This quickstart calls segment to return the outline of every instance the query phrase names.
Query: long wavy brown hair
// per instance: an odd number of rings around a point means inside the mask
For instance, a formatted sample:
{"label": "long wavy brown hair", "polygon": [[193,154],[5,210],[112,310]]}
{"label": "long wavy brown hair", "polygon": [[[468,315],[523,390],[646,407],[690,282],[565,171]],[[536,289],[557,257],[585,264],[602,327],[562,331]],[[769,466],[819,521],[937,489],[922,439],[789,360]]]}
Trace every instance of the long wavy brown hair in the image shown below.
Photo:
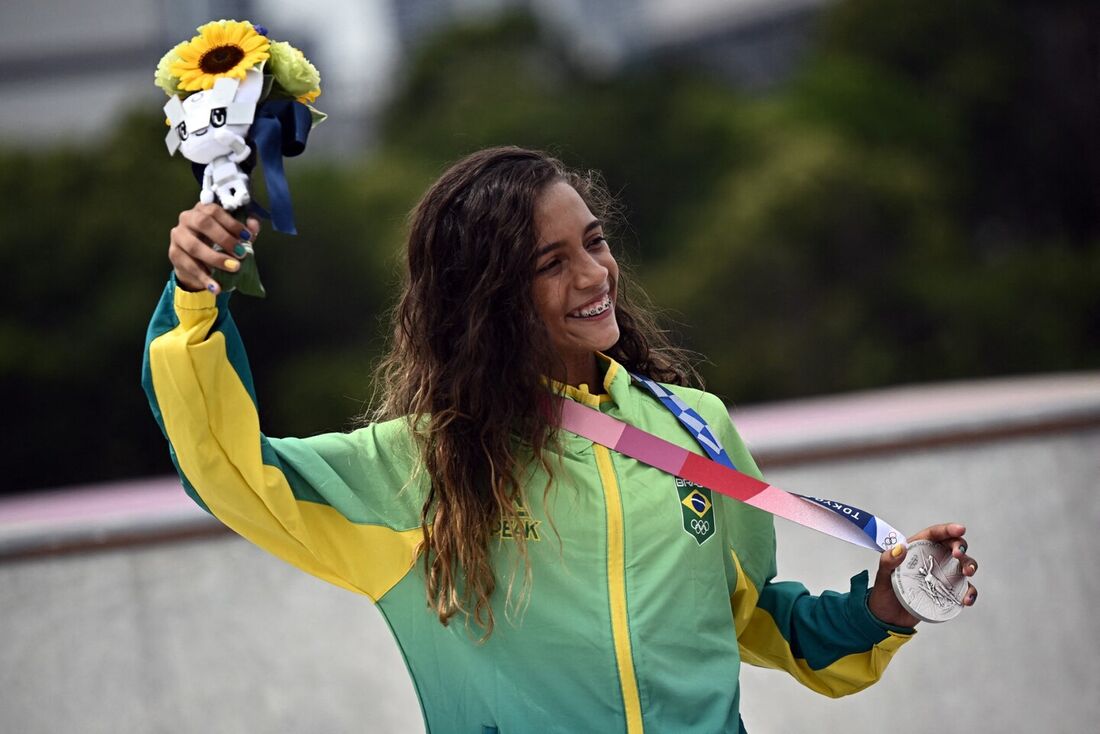
{"label": "long wavy brown hair", "polygon": [[[420,517],[426,540],[422,549],[428,603],[444,625],[460,611],[490,635],[496,620],[490,600],[497,583],[489,544],[503,522],[518,522],[526,490],[520,480],[535,461],[553,476],[548,456],[553,455],[556,420],[544,378],[557,373],[558,362],[532,300],[537,234],[534,224],[535,201],[550,184],[563,180],[574,187],[595,215],[606,221],[611,213],[611,199],[595,174],[574,172],[546,153],[511,146],[477,151],[454,164],[431,186],[411,214],[402,294],[392,314],[392,343],[378,370],[376,384],[382,399],[370,419],[408,418],[429,487]],[[678,384],[699,380],[681,351],[672,346],[620,275],[615,306],[621,337],[607,353],[628,368],[659,381]],[[520,553],[530,573],[523,537],[516,537]]]}

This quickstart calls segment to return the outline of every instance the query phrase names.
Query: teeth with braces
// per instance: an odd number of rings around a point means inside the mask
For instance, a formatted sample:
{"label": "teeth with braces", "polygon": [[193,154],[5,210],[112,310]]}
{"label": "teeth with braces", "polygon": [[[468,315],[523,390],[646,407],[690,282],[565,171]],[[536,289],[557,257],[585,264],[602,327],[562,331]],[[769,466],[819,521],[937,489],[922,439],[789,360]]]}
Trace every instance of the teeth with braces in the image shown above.
{"label": "teeth with braces", "polygon": [[569,315],[579,317],[592,317],[602,313],[611,307],[611,300],[609,295],[605,295],[602,300],[593,306],[575,311]]}

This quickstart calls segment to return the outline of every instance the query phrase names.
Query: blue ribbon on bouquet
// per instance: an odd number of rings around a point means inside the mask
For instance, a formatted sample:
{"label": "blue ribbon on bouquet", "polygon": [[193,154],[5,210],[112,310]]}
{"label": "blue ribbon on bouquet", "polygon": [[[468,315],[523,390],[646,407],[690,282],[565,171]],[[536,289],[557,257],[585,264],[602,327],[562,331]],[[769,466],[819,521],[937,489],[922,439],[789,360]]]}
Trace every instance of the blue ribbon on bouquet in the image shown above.
{"label": "blue ribbon on bouquet", "polygon": [[[253,145],[255,153],[242,167],[250,175],[257,156],[262,163],[266,187],[269,199],[270,214],[253,199],[249,210],[265,218],[270,218],[276,230],[289,234],[297,234],[289,188],[283,166],[283,158],[297,156],[305,150],[312,123],[312,117],[308,106],[293,100],[280,99],[265,101],[258,106],[248,137]],[[193,173],[201,183],[205,166],[200,164],[192,164]]]}

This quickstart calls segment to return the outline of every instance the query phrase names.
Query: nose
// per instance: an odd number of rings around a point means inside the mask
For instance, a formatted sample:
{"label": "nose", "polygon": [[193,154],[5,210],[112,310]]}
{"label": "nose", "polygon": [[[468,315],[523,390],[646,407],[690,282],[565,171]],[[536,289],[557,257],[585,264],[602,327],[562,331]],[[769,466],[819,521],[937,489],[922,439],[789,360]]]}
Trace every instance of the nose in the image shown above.
{"label": "nose", "polygon": [[599,262],[591,253],[585,252],[575,271],[574,285],[578,290],[582,290],[603,285],[607,280],[609,273],[608,268]]}

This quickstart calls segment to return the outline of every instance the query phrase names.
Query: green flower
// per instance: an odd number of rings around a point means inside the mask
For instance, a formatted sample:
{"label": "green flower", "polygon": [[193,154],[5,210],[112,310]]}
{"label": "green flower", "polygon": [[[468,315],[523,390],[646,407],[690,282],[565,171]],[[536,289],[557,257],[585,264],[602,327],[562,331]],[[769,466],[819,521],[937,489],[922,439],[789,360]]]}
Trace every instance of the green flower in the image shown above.
{"label": "green flower", "polygon": [[181,91],[179,87],[180,78],[171,73],[171,68],[174,63],[180,61],[179,50],[189,43],[185,41],[178,44],[166,53],[159,62],[155,74],[155,85],[159,87],[169,96],[179,95]]}
{"label": "green flower", "polygon": [[306,94],[319,87],[320,83],[320,74],[304,55],[301,51],[286,42],[275,42],[270,44],[269,50],[270,56],[270,69],[275,81],[288,96],[295,98]]}

